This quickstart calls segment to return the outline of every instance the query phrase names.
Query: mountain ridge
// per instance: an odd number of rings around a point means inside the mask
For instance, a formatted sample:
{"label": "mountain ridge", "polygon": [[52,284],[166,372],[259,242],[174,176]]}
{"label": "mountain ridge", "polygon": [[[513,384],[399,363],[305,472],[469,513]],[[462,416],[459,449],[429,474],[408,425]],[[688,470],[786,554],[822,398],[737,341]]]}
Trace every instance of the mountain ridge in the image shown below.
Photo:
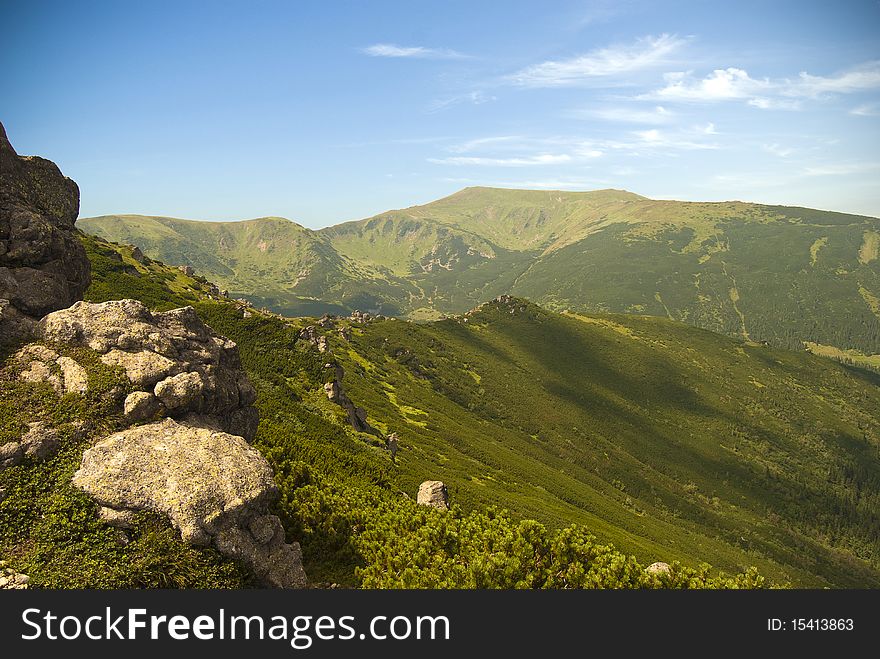
{"label": "mountain ridge", "polygon": [[[461,312],[504,293],[521,295],[557,311],[641,313],[666,316],[710,330],[799,349],[811,344],[870,355],[880,354],[880,270],[876,247],[880,244],[880,218],[796,207],[738,202],[688,202],[649,199],[621,189],[578,192],[469,187],[439,200],[315,230],[271,220],[250,220],[252,224],[188,222],[177,227],[183,233],[197,232],[201,237],[183,236],[184,249],[152,236],[143,219],[83,218],[78,226],[110,240],[138,244],[147,254],[168,262],[192,265],[237,295],[289,315],[359,308],[423,321]],[[237,253],[223,248],[222,234],[264,233],[264,241],[243,242]]]}

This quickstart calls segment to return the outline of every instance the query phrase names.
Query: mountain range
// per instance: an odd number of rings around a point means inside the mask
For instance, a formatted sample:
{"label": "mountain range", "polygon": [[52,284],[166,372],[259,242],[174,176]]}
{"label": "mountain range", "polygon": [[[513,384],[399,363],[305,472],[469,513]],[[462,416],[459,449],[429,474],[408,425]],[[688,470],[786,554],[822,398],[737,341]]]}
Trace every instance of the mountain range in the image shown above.
{"label": "mountain range", "polygon": [[[825,289],[854,282],[867,291],[876,265],[873,219],[753,209],[754,218],[723,219],[724,206],[655,202],[617,191],[558,197],[554,213],[537,204],[545,193],[472,190],[438,203],[313,233],[281,218],[222,224],[131,217],[82,223],[129,228],[156,241],[133,237],[151,253],[166,249],[168,264],[72,228],[75,188],[45,161],[33,161],[43,179],[26,176],[32,161],[22,160],[21,188],[54,200],[48,174],[66,191],[70,205],[34,204],[30,196],[11,195],[40,230],[9,234],[30,248],[28,260],[9,261],[23,282],[57,232],[66,231],[74,241],[82,300],[37,322],[0,348],[0,548],[17,580],[39,587],[233,587],[311,582],[365,587],[718,588],[776,585],[866,587],[880,585],[879,375],[804,352],[774,347],[745,329],[727,337],[634,307],[627,313],[550,309],[505,293],[456,315],[410,304],[423,322],[367,313],[286,317],[228,297],[203,275],[214,270],[270,287],[284,281],[316,292],[310,304],[339,308],[349,285],[393,292],[433,282],[434,290],[460,291],[455,305],[488,295],[477,275],[504,289],[550,281],[556,290],[613,293],[614,279],[591,276],[597,261],[624,274],[620,298],[638,282],[650,292],[662,271],[681,279],[686,257],[707,268],[714,262],[734,284],[725,292],[741,315],[740,269],[750,262],[798,281],[799,272],[777,264],[797,261],[798,250],[781,248],[775,260],[756,248],[761,228],[796,237],[805,227],[823,237],[806,255]],[[215,529],[207,522],[191,522],[174,506],[184,485],[213,498],[233,487],[252,464],[261,464],[263,490],[246,519],[252,553],[242,555],[223,530],[205,547],[182,529]],[[95,460],[95,450],[116,450],[118,433],[148,443],[217,441],[218,450],[193,451],[136,468],[130,465],[149,453]],[[32,291],[12,287],[0,320],[24,323]],[[214,468],[233,445],[246,452],[211,487],[193,476]],[[127,492],[130,473],[148,480],[149,499],[107,501]],[[810,308],[801,318],[829,318],[827,326],[845,332],[853,319]],[[284,551],[267,573],[260,547],[271,541]],[[833,253],[857,263],[829,274]],[[764,323],[788,320],[764,301]],[[153,368],[182,370],[153,385]],[[181,359],[217,359],[209,364],[177,363],[153,350]],[[172,493],[157,471],[174,469]],[[749,298],[760,303],[762,290],[751,284]],[[528,258],[525,270],[501,267]],[[425,485],[441,499],[423,501]],[[783,278],[766,276],[768,291]],[[388,454],[392,434],[400,452]],[[532,279],[555,269],[555,279]]]}
{"label": "mountain range", "polygon": [[314,231],[277,216],[237,222],[210,222],[137,215],[114,215],[79,219],[80,229],[115,242],[135,244],[150,256],[170,264],[189,265],[236,296],[289,316],[363,310],[417,320],[430,320],[465,311],[502,293],[523,296],[551,310],[582,313],[617,312],[665,317],[749,341],[810,350],[867,365],[880,364],[880,219],[821,210],[740,202],[707,203],[653,200],[625,191],[562,192],[471,187],[436,201]]}

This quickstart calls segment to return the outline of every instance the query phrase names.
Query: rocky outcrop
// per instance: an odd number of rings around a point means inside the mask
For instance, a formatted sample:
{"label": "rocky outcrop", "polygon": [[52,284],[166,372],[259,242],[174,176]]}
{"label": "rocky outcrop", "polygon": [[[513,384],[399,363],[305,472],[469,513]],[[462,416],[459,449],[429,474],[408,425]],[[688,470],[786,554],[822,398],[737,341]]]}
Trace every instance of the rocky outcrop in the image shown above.
{"label": "rocky outcrop", "polygon": [[656,575],[660,576],[662,575],[671,573],[671,567],[668,563],[662,562],[655,562],[648,566],[645,570],[648,574]]}
{"label": "rocky outcrop", "polygon": [[143,265],[149,264],[151,260],[145,255],[139,247],[132,245],[131,248],[131,255],[134,260]]}
{"label": "rocky outcrop", "polygon": [[444,510],[449,510],[448,494],[448,490],[444,483],[440,481],[425,481],[420,485],[417,496],[417,504],[424,505]]}
{"label": "rocky outcrop", "polygon": [[349,318],[351,322],[358,323],[369,323],[373,318],[370,313],[366,312],[362,312],[359,310],[355,310],[351,312],[351,313]]}
{"label": "rocky outcrop", "polygon": [[74,226],[79,208],[79,189],[73,181],[63,176],[55,164],[42,158],[18,156],[8,140],[4,128],[0,125],[0,256],[0,343],[26,337],[40,318],[47,313],[66,307],[81,298],[90,281],[90,265],[83,247],[78,240]]}
{"label": "rocky outcrop", "polygon": [[167,515],[186,541],[196,545],[212,545],[223,554],[246,563],[264,584],[273,587],[302,587],[306,584],[299,545],[286,543],[282,526],[277,517],[267,514],[268,506],[278,495],[271,468],[263,457],[240,437],[213,430],[180,424],[171,418],[119,432],[102,440],[84,453],[80,469],[74,474],[73,483],[103,506],[102,518],[112,525],[124,527],[131,523],[131,512],[146,510]]}
{"label": "rocky outcrop", "polygon": [[88,390],[88,376],[86,370],[78,363],[69,357],[63,356],[53,349],[37,344],[29,344],[20,350],[15,356],[15,360],[24,365],[19,377],[22,381],[31,382],[48,382],[58,395],[74,392],[82,394]]}
{"label": "rocky outcrop", "polygon": [[325,314],[315,323],[320,327],[324,329],[334,329],[336,325],[336,318],[329,314]]}
{"label": "rocky outcrop", "polygon": [[[254,438],[257,426],[256,393],[242,369],[236,345],[207,328],[190,307],[155,314],[139,301],[123,300],[94,304],[78,302],[89,283],[89,264],[74,227],[79,205],[78,187],[46,159],[17,157],[0,125],[0,342],[30,336],[46,342],[29,344],[16,353],[11,370],[21,381],[49,384],[57,395],[89,394],[89,374],[72,347],[93,350],[104,364],[121,369],[131,383],[117,385],[109,395],[125,416],[120,425],[147,422],[101,439],[85,452],[72,482],[100,504],[99,516],[108,524],[121,528],[131,525],[138,510],[166,514],[185,540],[195,545],[212,546],[224,555],[246,563],[265,586],[302,588],[307,584],[298,543],[287,543],[280,520],[267,510],[278,494],[268,462],[247,443]],[[35,420],[18,440],[0,444],[0,470],[51,456],[63,441],[80,440],[94,432],[94,427],[84,422],[56,428]],[[5,569],[0,572],[0,588],[25,588],[29,577]],[[151,263],[136,247],[131,256],[142,265]],[[220,297],[221,291],[213,286],[208,293]]]}
{"label": "rocky outcrop", "polygon": [[5,561],[0,561],[0,589],[15,590],[24,590],[28,588],[29,578],[26,574],[19,573],[8,567]]}
{"label": "rocky outcrop", "polygon": [[330,401],[341,407],[346,412],[349,422],[353,428],[359,432],[375,433],[375,429],[367,423],[367,413],[365,409],[354,404],[347,395],[340,380],[344,377],[344,370],[340,364],[327,363],[324,368],[335,368],[335,378],[330,382],[328,382],[323,385],[325,393]]}
{"label": "rocky outcrop", "polygon": [[122,300],[95,304],[80,301],[68,309],[49,314],[41,321],[38,332],[45,341],[89,348],[98,352],[106,365],[121,367],[137,391],[130,394],[124,405],[130,420],[137,421],[161,414],[224,430],[251,440],[256,434],[258,414],[253,405],[257,394],[243,372],[235,343],[213,333],[199,318],[191,307],[153,313],[137,300]]}
{"label": "rocky outcrop", "polygon": [[38,461],[46,459],[57,451],[59,444],[59,434],[55,429],[48,427],[42,422],[31,422],[27,431],[18,441],[8,442],[0,446],[0,471],[19,464],[26,458]]}
{"label": "rocky outcrop", "polygon": [[299,338],[306,341],[316,348],[320,353],[324,353],[328,351],[329,347],[328,341],[326,337],[318,332],[314,326],[307,326],[300,331]]}

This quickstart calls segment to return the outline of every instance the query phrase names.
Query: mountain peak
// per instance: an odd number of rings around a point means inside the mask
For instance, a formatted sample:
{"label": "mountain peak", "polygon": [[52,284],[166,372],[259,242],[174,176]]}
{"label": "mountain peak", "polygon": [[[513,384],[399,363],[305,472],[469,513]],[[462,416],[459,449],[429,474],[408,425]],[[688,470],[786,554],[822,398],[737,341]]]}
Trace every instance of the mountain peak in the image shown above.
{"label": "mountain peak", "polygon": [[622,200],[643,200],[648,198],[624,189],[607,188],[592,190],[578,190],[544,189],[483,186],[469,186],[432,203],[459,198],[489,195],[494,196],[501,196],[508,195],[519,200],[525,197],[533,197],[537,199],[544,199],[549,196],[560,195],[570,199],[584,199],[592,197],[608,200],[614,198]]}

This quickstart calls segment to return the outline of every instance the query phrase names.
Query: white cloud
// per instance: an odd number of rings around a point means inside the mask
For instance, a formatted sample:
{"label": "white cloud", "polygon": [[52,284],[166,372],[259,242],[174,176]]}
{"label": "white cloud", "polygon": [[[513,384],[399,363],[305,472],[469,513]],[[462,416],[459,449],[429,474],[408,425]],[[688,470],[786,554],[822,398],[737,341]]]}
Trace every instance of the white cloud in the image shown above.
{"label": "white cloud", "polygon": [[494,136],[474,139],[462,143],[453,145],[448,148],[448,151],[455,153],[464,153],[471,152],[479,148],[512,145],[519,149],[524,143],[530,140],[521,136]]}
{"label": "white cloud", "polygon": [[680,72],[668,73],[664,76],[667,86],[655,92],[654,96],[666,99],[689,101],[713,101],[748,98],[770,88],[770,82],[766,80],[753,80],[745,70],[736,68],[715,69],[712,74],[700,80],[694,80],[689,73]]}
{"label": "white cloud", "polygon": [[666,86],[652,93],[644,95],[638,98],[691,102],[713,102],[735,100],[745,100],[749,105],[761,109],[775,109],[796,110],[801,108],[801,102],[796,99],[817,98],[833,94],[847,94],[880,88],[880,62],[871,62],[831,77],[816,76],[802,71],[796,79],[754,79],[743,69],[732,67],[724,69],[717,69],[703,79],[697,79],[689,72],[672,72],[664,75]]}
{"label": "white cloud", "polygon": [[653,124],[666,124],[674,117],[674,113],[661,106],[657,106],[652,110],[646,110],[618,107],[609,107],[593,109],[581,109],[568,112],[567,116],[582,119],[590,119],[595,118],[611,122]]}
{"label": "white cloud", "polygon": [[857,162],[855,163],[844,163],[830,164],[807,167],[804,170],[804,176],[847,176],[872,172],[880,169],[880,163],[876,162]]}
{"label": "white cloud", "polygon": [[849,114],[857,116],[876,116],[880,115],[880,107],[876,104],[862,104],[850,110]]}
{"label": "white cloud", "polygon": [[593,190],[599,187],[606,187],[612,183],[609,179],[588,179],[582,178],[578,179],[568,178],[521,180],[489,180],[454,177],[446,177],[441,180],[448,182],[461,183],[472,185],[486,185],[494,187],[509,188],[551,190]]}
{"label": "white cloud", "polygon": [[668,55],[678,49],[686,41],[673,35],[663,34],[658,37],[647,36],[639,39],[631,45],[620,45],[597,49],[580,56],[564,60],[544,62],[524,69],[509,76],[507,80],[515,84],[528,87],[557,87],[575,85],[586,80],[622,74],[655,67],[664,63]]}
{"label": "white cloud", "polygon": [[699,125],[694,127],[694,131],[699,134],[710,135],[717,135],[719,131],[717,131],[714,123],[709,122],[704,125]]}
{"label": "white cloud", "polygon": [[401,58],[438,59],[461,59],[469,57],[455,50],[447,49],[429,48],[420,46],[408,47],[400,46],[393,44],[380,43],[362,49],[362,53],[375,57]]}
{"label": "white cloud", "polygon": [[749,100],[748,105],[761,109],[770,110],[800,110],[802,106],[800,101],[794,100],[772,99],[761,97],[757,97]]}
{"label": "white cloud", "polygon": [[707,140],[718,133],[713,123],[708,123],[685,130],[664,131],[656,128],[628,132],[623,139],[593,139],[576,136],[531,137],[518,135],[491,136],[473,139],[446,147],[445,151],[455,155],[444,157],[428,158],[434,164],[462,166],[510,167],[549,166],[556,165],[583,166],[610,153],[629,156],[673,154],[679,151],[712,150],[720,148],[720,144]]}
{"label": "white cloud", "polygon": [[[638,149],[642,147],[659,148],[664,148],[676,150],[693,150],[716,149],[720,147],[716,144],[691,140],[688,135],[683,133],[671,135],[657,129],[638,131],[633,132],[637,139],[633,142],[618,142],[618,148]],[[716,134],[705,132],[705,126],[697,134],[704,135]],[[714,131],[714,125],[709,125]]]}
{"label": "white cloud", "polygon": [[781,158],[786,158],[794,153],[795,149],[788,147],[784,147],[775,142],[771,144],[762,144],[762,150],[766,152]]}
{"label": "white cloud", "polygon": [[[493,157],[477,157],[461,156],[442,158],[429,158],[428,161],[435,164],[462,166],[486,166],[509,167],[535,166],[552,165],[568,163],[574,159],[568,154],[539,154],[531,156],[503,158]],[[602,154],[598,152],[597,156]]]}
{"label": "white cloud", "polygon": [[484,92],[478,90],[467,93],[457,95],[434,101],[428,106],[427,111],[431,113],[442,111],[450,107],[464,103],[469,103],[473,105],[480,105],[497,100],[497,97],[485,94]]}
{"label": "white cloud", "polygon": [[782,94],[793,96],[801,96],[814,98],[826,94],[844,94],[880,88],[880,61],[874,61],[862,65],[854,69],[832,77],[814,76],[802,71],[797,80],[788,83]]}

